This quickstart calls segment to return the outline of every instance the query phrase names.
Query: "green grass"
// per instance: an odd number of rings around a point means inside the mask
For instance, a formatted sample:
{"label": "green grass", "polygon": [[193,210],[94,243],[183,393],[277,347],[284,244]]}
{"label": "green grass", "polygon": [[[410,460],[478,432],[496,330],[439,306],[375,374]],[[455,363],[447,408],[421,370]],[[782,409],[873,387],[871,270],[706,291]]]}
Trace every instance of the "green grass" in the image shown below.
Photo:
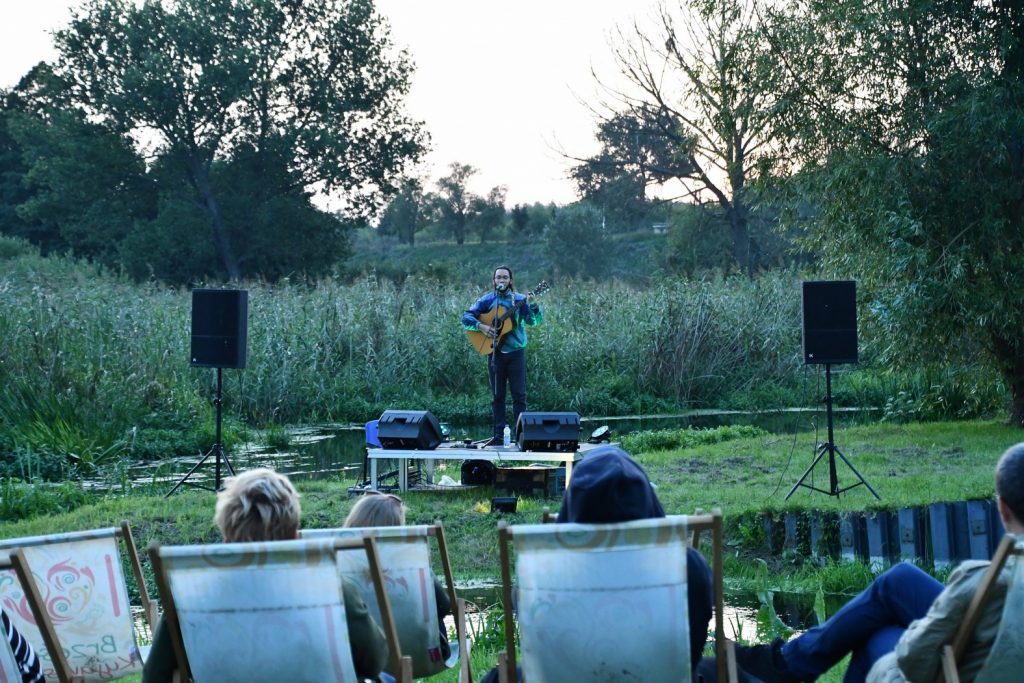
{"label": "green grass", "polygon": [[[830,564],[822,568],[788,562],[782,557],[765,557],[755,532],[761,513],[808,510],[858,510],[919,505],[993,496],[993,466],[1002,450],[1023,438],[1021,430],[990,421],[916,424],[878,424],[837,430],[835,441],[882,497],[880,504],[861,486],[837,499],[801,488],[787,503],[783,497],[812,458],[814,433],[780,437],[756,432],[730,440],[694,439],[690,447],[634,453],[650,474],[668,513],[688,513],[697,508],[721,507],[725,515],[729,551],[725,568],[731,586],[748,588],[760,582],[766,590],[858,590],[870,580],[872,574],[860,565]],[[219,536],[212,523],[215,499],[211,493],[190,490],[165,500],[162,489],[152,487],[124,496],[108,496],[67,510],[14,521],[0,521],[0,533],[6,538],[114,525],[127,518],[131,522],[136,541],[143,548],[155,539],[166,544],[216,542]],[[498,491],[481,488],[442,492],[417,492],[406,495],[409,524],[443,521],[456,580],[495,579],[498,575],[496,526],[499,517],[489,512],[489,500]],[[346,497],[347,481],[299,481],[305,528],[340,526],[354,501]],[[522,498],[517,513],[500,516],[511,524],[538,522],[545,505],[557,510],[557,499]],[[493,665],[495,652],[480,650],[473,655],[474,671],[480,674]],[[853,474],[840,465],[840,483],[850,484]],[[453,671],[431,680],[455,680]],[[820,464],[820,481],[825,481],[826,469]]]}

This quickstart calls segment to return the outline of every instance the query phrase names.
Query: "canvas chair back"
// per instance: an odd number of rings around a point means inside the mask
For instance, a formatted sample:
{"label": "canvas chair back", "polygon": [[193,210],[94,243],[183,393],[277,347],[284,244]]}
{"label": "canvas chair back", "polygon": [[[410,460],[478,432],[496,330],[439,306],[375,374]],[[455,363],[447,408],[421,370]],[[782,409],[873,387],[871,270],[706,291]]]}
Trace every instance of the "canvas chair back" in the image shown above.
{"label": "canvas chair back", "polygon": [[332,539],[307,539],[303,540],[160,547],[154,544],[150,551],[181,671],[198,683],[233,680],[309,682],[356,682],[337,562],[338,551],[347,548],[366,552],[363,543],[346,543]]}
{"label": "canvas chair back", "polygon": [[[0,572],[0,603],[16,627],[38,652],[46,678],[67,682],[72,680],[93,681],[108,680],[141,672],[143,655],[136,641],[133,619],[118,544],[118,537],[123,538],[138,582],[141,570],[128,527],[126,522],[121,527],[0,541],[0,550],[20,552],[35,584],[27,587],[11,570]],[[148,597],[143,583],[140,589],[145,601],[144,611],[149,615]]]}
{"label": "canvas chair back", "polygon": [[[691,678],[686,569],[689,520],[712,527],[720,549],[721,516],[671,517],[602,525],[548,524],[500,527],[506,629],[503,680],[515,680],[515,657],[509,544],[514,548],[518,622],[524,679],[534,683],[551,683],[564,680],[603,682],[619,681],[688,682]],[[716,636],[723,668],[727,660],[723,635]],[[720,588],[720,553],[716,553],[716,585]],[[716,613],[721,615],[721,601],[718,597]],[[716,630],[723,634],[720,618]],[[720,680],[728,679],[724,667]]]}
{"label": "canvas chair back", "polygon": [[[332,538],[357,539],[371,535],[376,541],[382,572],[403,654],[411,657],[414,676],[418,678],[431,676],[447,669],[447,663],[441,656],[438,612],[430,561],[430,536],[444,533],[437,525],[318,529],[302,529],[301,538]],[[371,613],[376,617],[379,613],[379,606],[370,581],[366,557],[347,552],[338,562],[339,571],[360,586]],[[456,600],[454,585],[448,563],[444,561],[447,586],[454,610]]]}
{"label": "canvas chair back", "polygon": [[1020,679],[1024,670],[1024,562],[1021,558],[1024,554],[1024,541],[1017,540],[1014,544],[1009,561],[1012,565],[1010,569],[1012,580],[1007,593],[998,632],[995,640],[983,667],[975,679],[975,683],[998,683]]}
{"label": "canvas chair back", "polygon": [[[10,644],[9,637],[4,632],[0,631],[0,675],[0,683],[21,683],[22,678],[19,666]],[[10,555],[4,553],[0,555],[0,570],[5,571],[15,571],[15,565]]]}

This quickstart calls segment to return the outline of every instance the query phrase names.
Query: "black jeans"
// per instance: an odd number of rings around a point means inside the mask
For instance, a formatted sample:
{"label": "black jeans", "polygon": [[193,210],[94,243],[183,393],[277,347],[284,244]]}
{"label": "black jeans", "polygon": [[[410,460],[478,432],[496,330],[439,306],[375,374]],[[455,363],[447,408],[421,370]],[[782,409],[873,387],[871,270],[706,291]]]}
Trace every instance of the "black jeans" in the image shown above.
{"label": "black jeans", "polygon": [[508,353],[498,352],[489,356],[489,375],[493,399],[492,404],[494,428],[494,437],[500,440],[503,436],[503,431],[506,424],[505,418],[506,386],[511,391],[513,404],[513,430],[521,412],[526,411],[526,367],[525,348]]}

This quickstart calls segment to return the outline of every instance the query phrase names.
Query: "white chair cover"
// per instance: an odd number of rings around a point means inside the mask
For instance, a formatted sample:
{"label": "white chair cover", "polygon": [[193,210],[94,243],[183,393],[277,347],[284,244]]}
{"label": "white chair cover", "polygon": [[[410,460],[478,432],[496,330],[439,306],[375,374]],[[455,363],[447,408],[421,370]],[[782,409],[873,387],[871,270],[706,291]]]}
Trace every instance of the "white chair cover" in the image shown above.
{"label": "white chair cover", "polygon": [[686,575],[686,518],[665,518],[606,525],[546,524],[513,527],[512,540],[516,554],[517,608],[524,678],[532,683],[645,681],[651,683],[690,682],[690,655]]}
{"label": "white chair cover", "polygon": [[287,681],[291,683],[356,682],[333,539],[161,547],[159,553],[168,580],[194,683],[221,683],[225,681]]}
{"label": "white chair cover", "polygon": [[[368,534],[375,538],[382,571],[402,654],[411,657],[414,677],[420,678],[430,676],[446,669],[447,663],[441,658],[438,614],[429,554],[430,525],[356,528],[304,529],[300,531],[302,538],[337,538],[358,539]],[[380,623],[381,617],[366,555],[350,552],[341,554],[338,561],[339,572],[354,581],[360,588],[372,615]]]}
{"label": "white chair cover", "polygon": [[[21,548],[38,585],[46,609],[74,675],[83,677],[87,681],[102,681],[142,672],[142,658],[136,642],[132,616],[116,538],[117,528],[6,540],[0,542],[1,550]],[[58,680],[53,664],[22,589],[13,570],[0,571],[0,602],[15,626],[32,645],[40,658],[47,680]]]}

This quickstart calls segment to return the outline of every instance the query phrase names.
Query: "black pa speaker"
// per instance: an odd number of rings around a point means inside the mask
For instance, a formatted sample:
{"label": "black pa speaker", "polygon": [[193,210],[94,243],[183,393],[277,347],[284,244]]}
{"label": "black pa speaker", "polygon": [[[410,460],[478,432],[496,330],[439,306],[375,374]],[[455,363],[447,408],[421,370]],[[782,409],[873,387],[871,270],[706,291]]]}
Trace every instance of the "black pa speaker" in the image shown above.
{"label": "black pa speaker", "polygon": [[858,362],[857,319],[856,314],[856,283],[852,281],[804,281],[802,290],[804,359],[806,364],[833,364]]}
{"label": "black pa speaker", "polygon": [[379,419],[377,437],[383,449],[401,449],[434,450],[442,441],[440,426],[436,418],[429,411],[386,410]]}
{"label": "black pa speaker", "polygon": [[578,448],[581,430],[579,414],[574,412],[522,412],[519,417],[515,430],[516,441],[520,449],[524,451],[575,452]]}
{"label": "black pa speaker", "polygon": [[235,290],[194,289],[192,293],[191,348],[191,366],[243,369],[246,365],[247,343],[247,290]]}

